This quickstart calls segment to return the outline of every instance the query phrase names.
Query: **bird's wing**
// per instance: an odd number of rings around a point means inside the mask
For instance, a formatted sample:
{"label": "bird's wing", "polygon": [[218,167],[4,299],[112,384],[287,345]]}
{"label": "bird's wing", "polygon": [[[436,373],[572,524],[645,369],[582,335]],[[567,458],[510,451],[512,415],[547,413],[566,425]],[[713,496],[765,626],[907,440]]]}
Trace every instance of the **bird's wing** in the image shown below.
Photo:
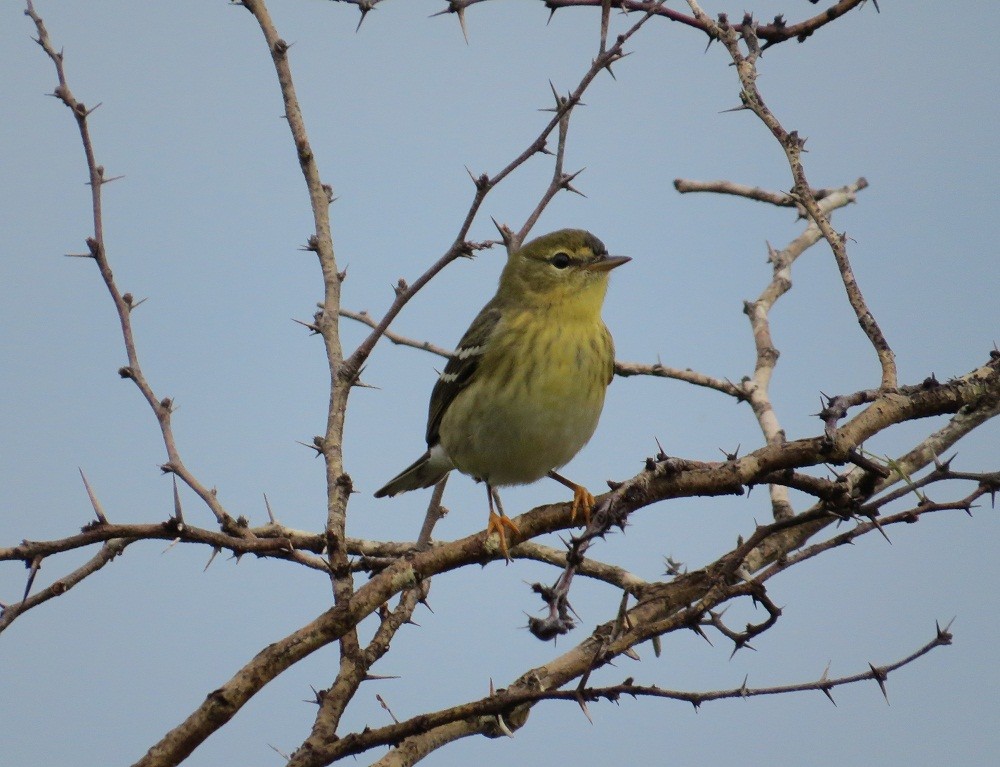
{"label": "bird's wing", "polygon": [[432,447],[439,442],[439,429],[444,414],[457,395],[470,381],[478,368],[489,340],[498,325],[501,315],[500,309],[491,301],[478,314],[460,341],[458,347],[436,382],[431,395],[426,436],[427,444]]}

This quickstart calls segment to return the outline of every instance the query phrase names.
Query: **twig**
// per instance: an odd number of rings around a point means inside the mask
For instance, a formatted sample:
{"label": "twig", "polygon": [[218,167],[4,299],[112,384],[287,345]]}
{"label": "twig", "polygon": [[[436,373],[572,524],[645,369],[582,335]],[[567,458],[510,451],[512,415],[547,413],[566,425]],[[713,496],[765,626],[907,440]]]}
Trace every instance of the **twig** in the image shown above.
{"label": "twig", "polygon": [[888,674],[910,664],[937,648],[951,644],[952,636],[948,629],[938,627],[934,638],[904,658],[882,666],[870,666],[868,671],[829,680],[825,674],[815,681],[795,684],[751,688],[744,683],[740,687],[708,692],[689,692],[635,684],[630,678],[619,685],[571,690],[512,688],[497,690],[494,694],[475,701],[428,713],[386,726],[346,736],[327,746],[320,758],[327,763],[380,746],[396,744],[402,739],[418,733],[428,732],[464,719],[475,727],[482,727],[484,718],[500,715],[506,719],[520,707],[546,700],[563,700],[579,703],[580,698],[591,701],[603,699],[617,702],[622,696],[663,698],[689,703],[697,707],[708,701],[787,694],[808,691],[828,691],[837,687],[875,679],[881,688]]}
{"label": "twig", "polygon": [[[772,279],[757,299],[744,305],[744,312],[750,320],[756,354],[755,368],[752,375],[742,381],[743,393],[750,404],[768,445],[784,442],[785,434],[770,398],[770,382],[779,357],[779,351],[774,345],[770,329],[769,313],[773,306],[792,287],[791,270],[792,264],[810,246],[821,239],[820,228],[811,221],[805,232],[780,252],[769,247],[769,261],[772,265]],[[853,184],[843,187],[834,193],[828,193],[819,205],[826,216],[835,209],[853,202],[857,191],[868,184],[863,178]],[[793,512],[786,486],[772,483],[769,488],[774,519],[790,517]]]}
{"label": "twig", "polygon": [[572,174],[564,173],[565,150],[571,112],[574,105],[568,97],[560,96],[554,86],[550,84],[556,105],[550,110],[559,115],[557,147],[553,168],[553,175],[547,188],[519,231],[507,245],[509,250],[515,250],[522,244],[533,227],[552,199],[562,190],[576,191],[571,183],[580,171]]}
{"label": "twig", "polygon": [[[445,348],[429,342],[407,337],[387,329],[382,332],[386,339],[397,345],[406,346],[425,351],[449,359],[453,356],[453,352]],[[379,324],[365,311],[358,312],[341,308],[339,312],[341,316],[360,322],[372,328],[376,328]]]}
{"label": "twig", "polygon": [[26,594],[22,601],[4,606],[0,611],[0,633],[4,630],[18,617],[25,612],[51,599],[62,595],[87,577],[95,573],[124,551],[125,547],[132,542],[121,538],[113,538],[103,544],[100,550],[88,561],[68,574],[60,578],[46,588],[30,596]]}
{"label": "twig", "polygon": [[623,377],[638,376],[648,376],[668,378],[715,390],[741,400],[745,398],[740,387],[727,380],[714,377],[688,369],[673,368],[659,363],[649,364],[621,361],[616,361],[614,370],[616,375]]}
{"label": "twig", "polygon": [[[757,27],[757,34],[765,41],[768,46],[794,39],[801,42],[823,27],[852,10],[865,4],[866,0],[837,0],[820,13],[796,23],[788,24],[781,15],[775,17],[773,23]],[[657,17],[682,24],[688,27],[700,30],[712,37],[712,29],[702,18],[685,14],[661,4],[654,4],[652,12],[648,0],[614,0],[613,4],[621,8],[626,12],[650,12]],[[550,18],[557,10],[573,7],[601,7],[605,0],[542,0],[550,12]],[[441,13],[449,12],[453,4],[464,6],[484,0],[449,0],[449,8]],[[339,0],[357,4],[372,0]]]}
{"label": "twig", "polygon": [[[704,25],[711,35],[723,43],[734,63],[742,86],[741,100],[744,107],[754,112],[776,138],[786,154],[794,184],[793,193],[812,221],[817,225],[830,246],[839,269],[849,302],[877,355],[881,368],[881,389],[891,390],[897,386],[897,377],[894,355],[879,326],[867,306],[855,279],[846,251],[846,236],[835,232],[812,192],[801,159],[805,142],[796,131],[787,132],[765,103],[756,85],[756,64],[761,52],[757,24],[748,13],[740,26],[731,25],[725,15],[721,14],[718,22],[709,18],[695,0],[687,0],[695,16]],[[747,47],[746,55],[740,50],[740,40]]]}
{"label": "twig", "polygon": [[[620,567],[591,559],[585,559],[576,566],[576,571],[579,575],[604,582],[630,593],[638,593],[648,585],[647,581]],[[510,552],[512,559],[525,559],[542,562],[561,567],[567,567],[567,552],[532,541],[524,541],[511,548]]]}
{"label": "twig", "polygon": [[169,398],[159,399],[154,393],[141,368],[131,322],[131,310],[139,305],[134,303],[130,294],[122,294],[115,281],[106,252],[103,228],[102,203],[102,187],[112,179],[105,178],[105,168],[97,162],[93,142],[90,134],[88,119],[93,110],[77,100],[69,88],[64,68],[63,52],[55,50],[42,19],[35,11],[32,1],[27,0],[25,13],[34,22],[38,36],[35,40],[55,65],[58,84],[53,94],[72,112],[77,124],[85,154],[89,177],[94,235],[87,238],[88,254],[95,262],[116,307],[129,365],[119,369],[119,376],[133,381],[157,418],[168,459],[161,469],[179,477],[198,495],[215,516],[222,529],[233,534],[239,534],[239,527],[219,501],[215,493],[198,481],[181,460],[171,426],[172,402]]}

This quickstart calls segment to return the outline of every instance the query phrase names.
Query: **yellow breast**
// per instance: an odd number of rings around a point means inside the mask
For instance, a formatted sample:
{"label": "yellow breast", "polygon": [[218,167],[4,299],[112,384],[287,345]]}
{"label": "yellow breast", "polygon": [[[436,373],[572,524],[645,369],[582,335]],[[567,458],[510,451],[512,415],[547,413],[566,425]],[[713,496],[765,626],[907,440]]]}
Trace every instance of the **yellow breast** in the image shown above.
{"label": "yellow breast", "polygon": [[532,483],[568,462],[589,441],[597,426],[613,364],[613,343],[598,313],[582,317],[546,317],[544,322],[527,312],[503,318],[473,380],[450,405],[440,425],[441,444],[459,471],[497,486]]}

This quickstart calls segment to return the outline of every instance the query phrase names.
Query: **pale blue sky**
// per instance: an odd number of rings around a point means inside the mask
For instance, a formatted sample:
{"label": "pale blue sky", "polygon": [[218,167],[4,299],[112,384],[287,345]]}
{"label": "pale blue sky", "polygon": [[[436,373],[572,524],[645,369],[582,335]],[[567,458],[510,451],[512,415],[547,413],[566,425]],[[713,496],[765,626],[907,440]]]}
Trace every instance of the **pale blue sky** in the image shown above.
{"label": "pale blue sky", "polygon": [[[67,4],[41,0],[38,8],[65,54],[71,88],[88,105],[103,103],[90,122],[100,162],[121,179],[105,189],[108,253],[122,289],[150,299],[134,314],[141,358],[156,393],[176,400],[175,430],[186,463],[234,511],[264,521],[263,492],[284,524],[315,531],[325,519],[322,466],[299,444],[323,429],[326,400],[322,346],[289,318],[309,319],[322,287],[313,257],[299,250],[312,220],[266,49],[249,13],[223,2]],[[955,620],[956,643],[889,677],[889,707],[873,683],[836,691],[837,709],[819,694],[691,706],[653,701],[592,705],[593,726],[569,703],[540,704],[513,740],[467,739],[432,755],[425,764],[522,763],[725,765],[970,765],[999,750],[997,514],[986,506],[973,516],[943,514],[823,557],[770,582],[770,594],[785,612],[778,626],[730,661],[726,640],[671,635],[657,660],[649,648],[594,677],[696,689],[787,683],[855,672],[902,657],[932,637],[935,620]],[[761,92],[783,124],[807,137],[806,171],[815,186],[838,186],[864,175],[872,185],[833,220],[851,236],[850,254],[865,296],[897,354],[902,382],[961,375],[982,363],[1000,336],[995,228],[999,57],[991,35],[1000,14],[995,2],[964,3],[962,10],[880,0],[881,15],[870,4],[809,39],[768,50],[760,66]],[[474,191],[465,170],[495,172],[525,147],[548,118],[549,79],[563,92],[576,85],[596,49],[598,15],[591,10],[561,10],[547,26],[543,3],[485,3],[470,9],[468,47],[453,18],[426,18],[443,3],[384,3],[355,35],[356,10],[313,0],[285,0],[271,8],[291,59],[314,150],[339,199],[331,209],[338,260],[348,267],[344,306],[380,313],[398,277],[415,278],[450,245]],[[728,179],[777,190],[791,185],[779,147],[750,113],[722,111],[738,105],[738,84],[723,50],[681,25],[655,21],[633,39],[631,56],[592,86],[572,123],[567,161],[585,195],[558,197],[535,231],[583,225],[634,262],[614,274],[605,313],[622,359],[687,367],[736,380],[751,371],[754,351],[741,302],[757,296],[770,277],[765,242],[781,247],[802,229],[791,213],[751,202],[674,193],[673,178]],[[115,373],[125,360],[113,310],[92,263],[60,257],[84,249],[91,219],[82,154],[71,115],[47,94],[56,82],[18,2],[0,5],[0,244],[3,393],[0,408],[0,545],[72,534],[92,516],[76,467],[83,468],[114,521],[164,520],[173,504],[156,423],[132,385]],[[71,593],[18,619],[0,639],[1,737],[6,765],[130,764],[257,651],[327,608],[331,595],[322,576],[273,561],[219,559],[203,574],[207,549],[141,544]],[[483,694],[558,653],[521,628],[538,603],[524,584],[554,574],[518,561],[434,580],[430,602],[373,672],[403,677],[363,688],[344,722],[351,729],[389,721],[374,697],[379,692],[400,718]],[[426,405],[439,359],[381,343],[351,401],[344,459],[356,485],[350,534],[408,540],[418,533],[427,494],[376,501],[370,493],[421,452]],[[771,316],[781,357],[773,384],[774,404],[790,438],[816,434],[819,395],[877,386],[879,368],[846,302],[830,252],[818,246],[794,265],[794,286]],[[668,453],[705,460],[761,441],[748,407],[673,381],[631,379],[614,382],[597,436],[564,473],[595,488],[636,473],[658,438]],[[591,551],[649,578],[660,577],[664,554],[697,567],[718,556],[769,514],[765,491],[742,498],[664,502],[635,514],[632,527]],[[274,765],[306,735],[315,709],[302,701],[333,678],[337,652],[330,646],[275,681],[187,763]],[[451,266],[397,319],[394,330],[450,347],[492,291],[503,258],[498,250]],[[552,173],[548,159],[536,158],[490,196],[472,238],[494,237],[490,216],[519,227]],[[437,538],[456,538],[483,529],[487,516],[481,487],[455,476]],[[577,582],[574,603],[583,623],[561,646],[581,640],[619,601],[609,589]],[[993,423],[960,446],[956,468],[997,469],[1000,425]],[[797,19],[817,8],[800,0],[739,4],[726,0],[704,8]],[[546,482],[503,494],[511,514],[565,495]],[[938,425],[928,420],[866,447],[895,455]],[[10,563],[0,567],[0,601],[19,599],[26,571]],[[40,587],[83,560],[75,554],[45,562]],[[184,492],[190,520],[208,527],[209,515]],[[740,603],[729,612],[737,626],[754,614]],[[957,489],[931,491],[935,501],[958,496]],[[362,332],[345,323],[348,348]]]}

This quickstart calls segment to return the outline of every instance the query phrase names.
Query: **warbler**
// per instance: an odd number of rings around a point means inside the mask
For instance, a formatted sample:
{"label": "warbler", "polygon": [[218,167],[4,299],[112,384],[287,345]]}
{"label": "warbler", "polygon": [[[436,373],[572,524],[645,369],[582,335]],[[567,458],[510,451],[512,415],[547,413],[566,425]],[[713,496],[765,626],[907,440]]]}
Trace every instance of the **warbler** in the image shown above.
{"label": "warbler", "polygon": [[606,389],[613,376],[614,344],[600,314],[612,270],[632,259],[610,255],[602,242],[588,231],[567,228],[540,237],[509,253],[496,294],[475,317],[435,385],[431,395],[426,436],[428,451],[374,494],[379,498],[434,485],[453,468],[486,484],[489,512],[487,534],[497,533],[502,554],[509,559],[505,530],[518,534],[517,525],[505,516],[496,487],[529,484],[549,475],[573,490],[572,519],[581,510],[587,520],[595,499],[586,489],[554,472],[571,460],[593,435],[603,408]]}

